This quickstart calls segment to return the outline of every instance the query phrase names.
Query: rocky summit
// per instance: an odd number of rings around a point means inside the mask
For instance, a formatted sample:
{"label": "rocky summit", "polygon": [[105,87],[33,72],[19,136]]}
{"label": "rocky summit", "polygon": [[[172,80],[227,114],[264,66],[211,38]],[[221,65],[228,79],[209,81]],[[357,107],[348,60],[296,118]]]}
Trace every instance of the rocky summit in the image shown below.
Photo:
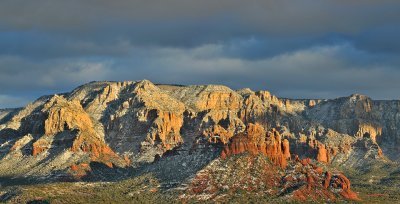
{"label": "rocky summit", "polygon": [[230,202],[238,203],[249,202],[273,203],[297,201],[326,202],[400,202],[400,101],[377,101],[365,96],[356,94],[336,99],[281,99],[267,91],[253,91],[249,89],[234,90],[222,85],[195,85],[191,86],[155,84],[147,80],[117,82],[92,82],[79,87],[71,92],[41,97],[23,108],[0,110],[0,201],[13,203],[30,202],[67,203],[133,203],[149,202],[153,203]]}

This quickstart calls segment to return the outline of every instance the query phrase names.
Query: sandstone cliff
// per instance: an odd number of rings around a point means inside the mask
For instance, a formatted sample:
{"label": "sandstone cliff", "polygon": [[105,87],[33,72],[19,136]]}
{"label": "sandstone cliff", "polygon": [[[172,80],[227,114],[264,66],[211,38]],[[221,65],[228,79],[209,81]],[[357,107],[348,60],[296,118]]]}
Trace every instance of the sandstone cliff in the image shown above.
{"label": "sandstone cliff", "polygon": [[254,155],[261,154],[267,156],[274,164],[283,168],[287,167],[287,160],[291,160],[290,159],[289,141],[286,139],[282,139],[279,133],[274,128],[271,132],[266,133],[262,126],[257,124],[253,124],[249,123],[246,129],[245,133],[240,133],[232,138],[229,144],[224,147],[221,153],[221,158],[224,159],[231,155],[244,153],[246,152],[250,153]]}

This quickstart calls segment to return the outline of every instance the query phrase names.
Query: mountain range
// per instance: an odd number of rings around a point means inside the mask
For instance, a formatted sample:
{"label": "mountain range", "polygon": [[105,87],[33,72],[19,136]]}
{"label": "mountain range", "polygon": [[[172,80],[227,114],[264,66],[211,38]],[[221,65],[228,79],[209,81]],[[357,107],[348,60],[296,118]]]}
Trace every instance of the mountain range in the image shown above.
{"label": "mountain range", "polygon": [[78,203],[111,202],[121,203],[132,202],[186,203],[197,202],[262,202],[271,203],[304,201],[321,202],[359,202],[376,203],[400,201],[400,100],[375,100],[359,94],[333,99],[292,99],[280,98],[267,91],[254,91],[247,88],[236,90],[220,85],[179,85],[155,84],[147,80],[117,82],[91,82],[66,93],[44,96],[22,108],[0,110],[0,201],[13,203],[24,202]]}

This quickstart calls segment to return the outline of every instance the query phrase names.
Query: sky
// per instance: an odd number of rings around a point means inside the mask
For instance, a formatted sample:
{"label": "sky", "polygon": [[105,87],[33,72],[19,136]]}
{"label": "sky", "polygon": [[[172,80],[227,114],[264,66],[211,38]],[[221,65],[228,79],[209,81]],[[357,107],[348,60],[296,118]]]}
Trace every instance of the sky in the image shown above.
{"label": "sky", "polygon": [[1,0],[0,5],[0,108],[20,107],[43,95],[67,92],[82,84],[92,81],[110,80],[115,81],[148,79],[154,83],[191,84],[223,84],[235,89],[248,87],[254,90],[268,90],[279,97],[294,98],[334,98],[355,93],[365,94],[375,99],[400,99],[400,1],[396,0],[291,0],[217,0],[112,0],[37,0],[33,1],[11,0]]}

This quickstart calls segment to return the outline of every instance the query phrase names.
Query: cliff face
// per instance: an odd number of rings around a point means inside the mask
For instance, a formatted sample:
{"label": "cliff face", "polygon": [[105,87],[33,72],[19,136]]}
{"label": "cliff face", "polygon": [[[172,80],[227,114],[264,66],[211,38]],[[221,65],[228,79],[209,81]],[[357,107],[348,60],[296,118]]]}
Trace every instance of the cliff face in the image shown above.
{"label": "cliff face", "polygon": [[[99,137],[96,132],[91,118],[83,109],[79,101],[75,100],[69,101],[60,96],[54,96],[49,102],[44,105],[43,111],[48,115],[46,120],[44,122],[44,137],[53,137],[58,134],[68,131],[78,131],[72,142],[72,146],[70,147],[70,151],[75,152],[81,152],[81,151],[89,153],[92,161],[96,161],[105,162],[108,166],[112,166],[112,159],[118,160],[118,157],[105,143],[103,138]],[[35,156],[43,152],[45,150],[41,148],[38,149],[39,146],[43,147],[43,144],[39,145],[36,145],[40,139],[33,144],[33,155]],[[51,144],[47,146],[51,148]]]}
{"label": "cliff face", "polygon": [[[42,97],[22,109],[0,110],[0,174],[4,176],[31,175],[42,177],[57,173],[77,175],[81,177],[92,171],[90,163],[101,163],[108,167],[147,166],[169,155],[184,154],[195,159],[192,153],[198,151],[216,151],[225,160],[248,153],[254,157],[262,156],[269,159],[277,169],[285,169],[299,162],[292,159],[297,155],[300,160],[310,158],[322,165],[343,165],[349,168],[358,168],[373,162],[389,163],[398,159],[400,139],[400,101],[374,101],[365,96],[357,95],[329,100],[301,100],[281,99],[266,91],[253,91],[249,89],[233,90],[227,87],[218,85],[185,86],[169,85],[158,85],[146,80],[141,81],[111,82],[94,82],[81,86],[66,94]],[[332,182],[341,181],[334,188],[340,187],[345,193],[349,182],[340,176],[328,175],[324,185],[333,186]],[[317,178],[306,174],[307,182],[315,181]],[[307,195],[307,189],[298,193],[299,199]],[[322,178],[322,174],[318,174],[318,180]],[[349,192],[349,197],[355,197]]]}
{"label": "cliff face", "polygon": [[290,159],[289,141],[286,139],[282,139],[280,134],[274,129],[267,133],[260,124],[255,124],[249,123],[244,133],[240,133],[231,138],[230,144],[225,145],[221,153],[221,158],[224,159],[232,155],[239,154],[247,152],[254,155],[261,154],[266,156],[277,166],[284,168],[287,166],[287,160],[291,160]]}
{"label": "cliff face", "polygon": [[[374,101],[366,96],[356,94],[349,97],[346,97],[325,101],[305,111],[306,118],[313,122],[318,123],[325,128],[330,128],[331,130],[341,134],[352,136],[352,138],[347,137],[350,143],[354,145],[358,141],[371,141],[371,146],[365,148],[377,148],[376,152],[377,156],[382,156],[382,152],[391,159],[395,161],[399,159],[395,155],[400,153],[398,148],[400,132],[398,128],[399,126],[399,105],[397,101]],[[333,147],[331,144],[331,148],[335,148],[342,152],[347,152],[351,149],[351,145],[347,145],[347,147]],[[354,141],[350,142],[350,139]]]}
{"label": "cliff face", "polygon": [[[12,148],[5,152],[2,168],[0,170],[6,174],[15,172],[10,170],[21,163],[28,163],[29,165],[20,166],[18,171],[22,174],[36,174],[39,176],[51,173],[51,165],[55,165],[55,170],[61,170],[68,171],[68,167],[77,163],[84,163],[99,162],[111,167],[114,165],[121,166],[126,166],[127,162],[121,158],[105,143],[104,139],[96,132],[95,127],[90,116],[82,107],[79,101],[75,100],[69,101],[62,96],[55,95],[55,96],[48,98],[46,102],[36,108],[33,116],[28,116],[36,118],[26,122],[22,120],[18,130],[15,130],[15,138],[10,138],[9,142],[13,143]],[[38,166],[41,162],[48,162],[48,166]],[[36,168],[29,168],[36,165],[38,165]]]}

